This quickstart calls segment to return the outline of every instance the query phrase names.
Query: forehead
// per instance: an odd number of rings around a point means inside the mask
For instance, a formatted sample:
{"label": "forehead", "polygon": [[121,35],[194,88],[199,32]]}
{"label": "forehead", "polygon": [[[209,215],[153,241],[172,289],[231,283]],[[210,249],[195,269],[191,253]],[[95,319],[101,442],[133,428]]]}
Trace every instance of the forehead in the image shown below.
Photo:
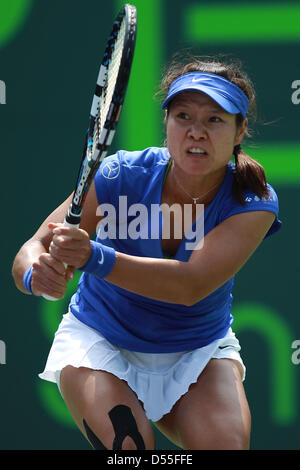
{"label": "forehead", "polygon": [[229,114],[225,110],[218,105],[214,100],[207,95],[201,92],[192,90],[186,91],[180,93],[174,97],[170,104],[169,108],[177,106],[185,106],[196,105],[202,107],[206,107],[212,110]]}

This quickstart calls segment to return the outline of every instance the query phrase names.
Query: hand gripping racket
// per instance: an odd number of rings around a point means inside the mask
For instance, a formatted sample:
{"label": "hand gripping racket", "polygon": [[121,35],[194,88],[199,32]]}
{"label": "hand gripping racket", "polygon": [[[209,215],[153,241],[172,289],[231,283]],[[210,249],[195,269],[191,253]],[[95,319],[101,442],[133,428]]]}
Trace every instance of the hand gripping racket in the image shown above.
{"label": "hand gripping racket", "polygon": [[[65,218],[64,226],[68,226],[78,228],[80,223],[83,205],[94,176],[100,164],[106,156],[113,139],[127,88],[134,52],[137,28],[137,15],[136,6],[125,4],[114,21],[112,31],[108,38],[102,62],[100,67],[90,113],[89,125],[86,136],[84,149],[71,204]],[[49,300],[59,300],[45,294],[42,296]]]}

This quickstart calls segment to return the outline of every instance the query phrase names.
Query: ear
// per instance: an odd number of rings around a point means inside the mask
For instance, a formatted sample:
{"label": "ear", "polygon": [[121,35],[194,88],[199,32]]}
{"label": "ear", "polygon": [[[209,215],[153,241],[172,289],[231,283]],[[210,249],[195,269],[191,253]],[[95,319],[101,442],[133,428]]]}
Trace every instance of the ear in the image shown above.
{"label": "ear", "polygon": [[241,144],[241,143],[243,140],[245,134],[247,130],[248,123],[248,119],[246,118],[245,118],[241,126],[238,127],[235,139],[234,146],[237,145]]}
{"label": "ear", "polygon": [[166,108],[164,116],[164,124],[168,123],[167,122],[168,116],[168,112]]}

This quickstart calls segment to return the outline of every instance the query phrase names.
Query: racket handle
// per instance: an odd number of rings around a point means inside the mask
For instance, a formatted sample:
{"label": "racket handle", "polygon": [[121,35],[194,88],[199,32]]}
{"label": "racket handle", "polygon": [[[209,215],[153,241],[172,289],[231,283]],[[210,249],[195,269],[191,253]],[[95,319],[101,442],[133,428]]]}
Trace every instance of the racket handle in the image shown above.
{"label": "racket handle", "polygon": [[46,300],[55,301],[60,300],[62,299],[55,298],[50,296],[46,294],[42,294],[42,297],[46,299]]}
{"label": "racket handle", "polygon": [[[79,228],[79,224],[72,224],[64,220],[64,222],[63,226],[66,227],[74,228],[78,229]],[[46,294],[42,294],[42,297],[46,299],[47,300],[53,301],[62,300],[53,297]],[[63,264],[66,270],[68,266],[66,263],[63,263]]]}

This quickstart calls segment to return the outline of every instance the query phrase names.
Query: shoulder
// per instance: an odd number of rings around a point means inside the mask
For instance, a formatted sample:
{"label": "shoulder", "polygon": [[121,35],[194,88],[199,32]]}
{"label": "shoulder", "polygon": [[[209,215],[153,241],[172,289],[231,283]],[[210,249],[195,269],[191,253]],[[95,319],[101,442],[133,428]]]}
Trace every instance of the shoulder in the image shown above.
{"label": "shoulder", "polygon": [[269,234],[274,233],[281,227],[281,221],[278,220],[279,210],[279,203],[277,194],[274,188],[268,183],[268,195],[264,197],[260,197],[250,189],[245,189],[243,194],[244,198],[244,205],[237,201],[233,194],[232,187],[236,170],[234,163],[230,162],[228,165],[222,197],[219,202],[219,223],[227,219],[233,215],[256,211],[262,211],[269,212],[275,215],[275,220],[270,230]]}
{"label": "shoulder", "polygon": [[[144,188],[146,184],[150,184],[156,174],[160,174],[163,168],[166,167],[170,157],[167,149],[163,147],[150,147],[143,150],[135,151],[120,150],[114,154],[106,157],[100,166],[94,178],[98,197],[98,201],[107,199],[109,195],[113,191],[115,195],[121,191],[127,192],[127,189],[130,188],[131,192],[139,192]],[[101,189],[101,198],[100,195],[100,187]]]}
{"label": "shoulder", "polygon": [[107,179],[116,179],[121,172],[131,172],[147,171],[161,165],[165,165],[169,159],[169,155],[166,148],[154,147],[150,147],[143,150],[137,151],[120,150],[114,154],[105,158],[99,168],[96,175],[98,179],[101,176]]}
{"label": "shoulder", "polygon": [[163,147],[151,147],[138,151],[131,151],[121,150],[117,152],[116,156],[119,160],[121,165],[125,167],[132,168],[152,168],[158,165],[164,165],[169,159],[169,154],[167,149]]}
{"label": "shoulder", "polygon": [[235,163],[230,162],[227,167],[227,172],[225,189],[224,200],[226,207],[230,206],[235,207],[236,210],[245,211],[251,210],[251,207],[262,208],[270,208],[270,210],[278,215],[279,205],[278,197],[276,192],[274,188],[269,184],[267,184],[268,190],[268,195],[264,197],[260,197],[254,192],[250,189],[245,189],[243,195],[245,204],[243,205],[236,200],[233,195],[232,187],[236,171]]}

